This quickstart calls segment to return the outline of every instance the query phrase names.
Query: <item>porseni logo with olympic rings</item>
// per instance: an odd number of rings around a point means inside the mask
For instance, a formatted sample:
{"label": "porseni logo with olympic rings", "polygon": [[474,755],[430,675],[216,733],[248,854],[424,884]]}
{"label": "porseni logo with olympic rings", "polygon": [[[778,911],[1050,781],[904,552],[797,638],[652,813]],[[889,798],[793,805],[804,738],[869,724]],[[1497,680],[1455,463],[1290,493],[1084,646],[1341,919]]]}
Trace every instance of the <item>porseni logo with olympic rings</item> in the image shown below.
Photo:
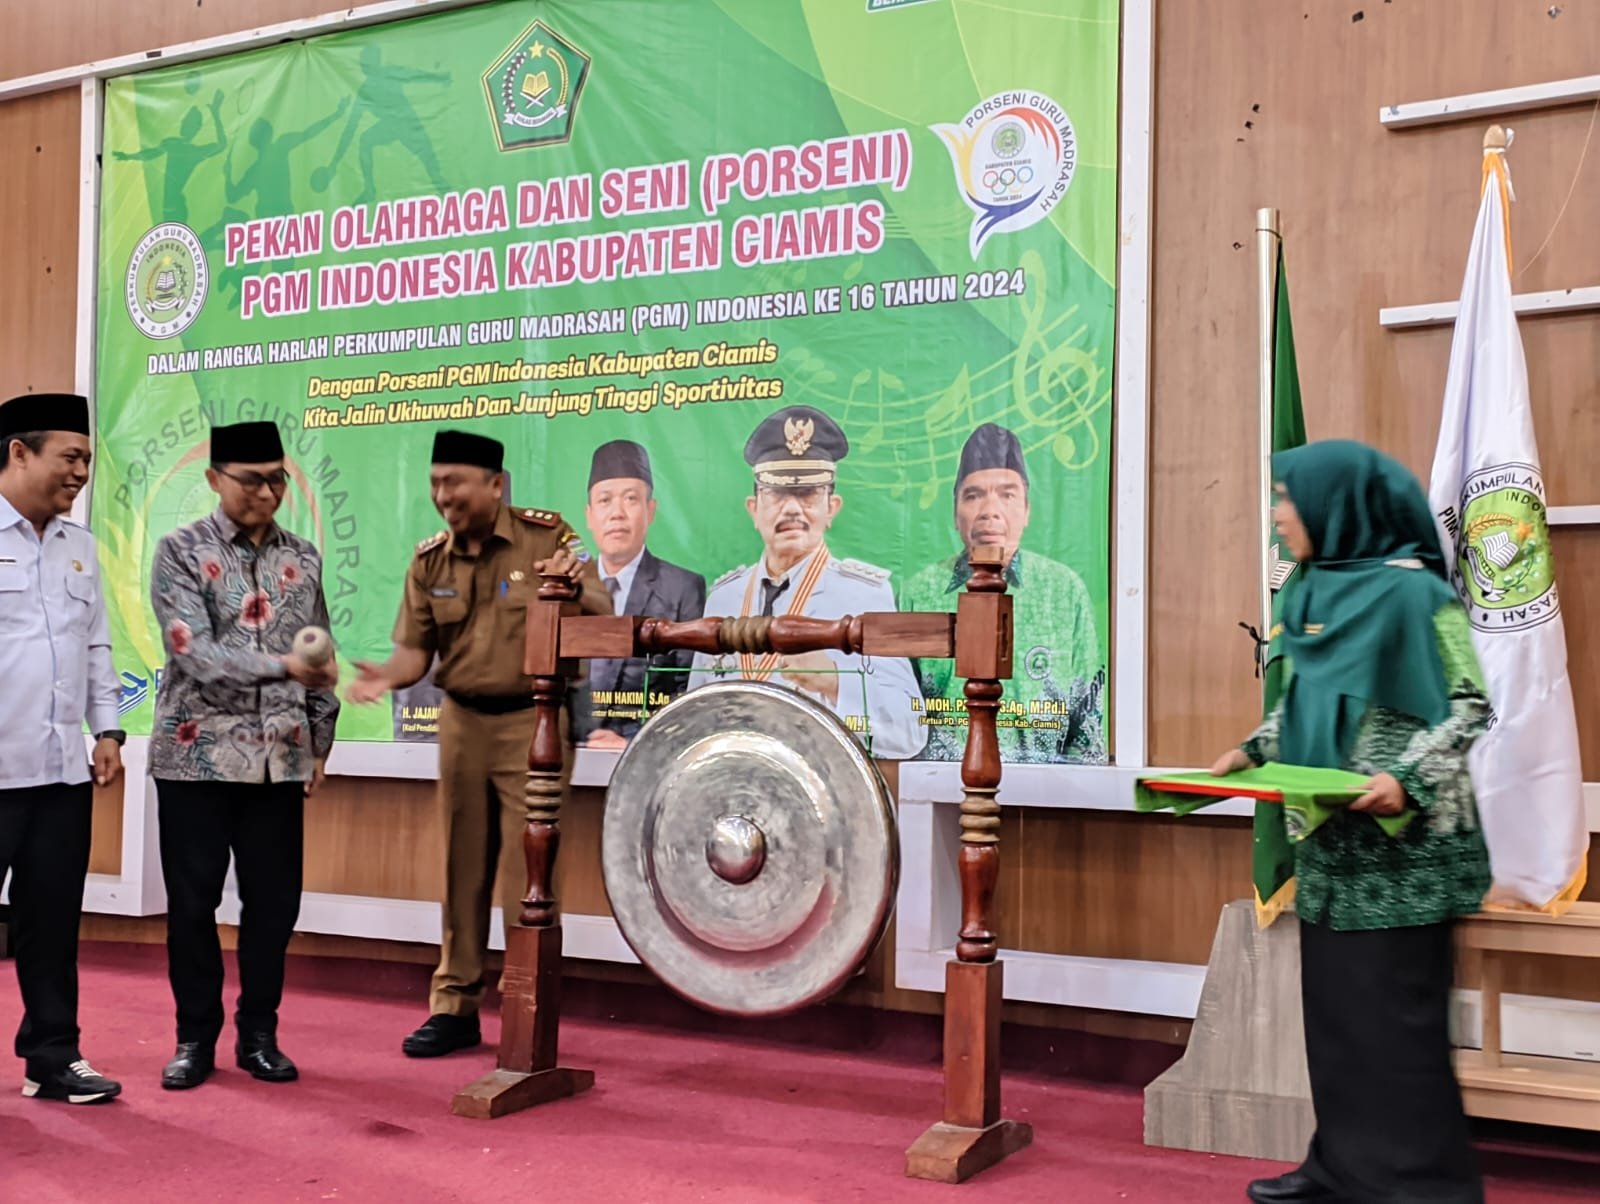
{"label": "porseni logo with olympic rings", "polygon": [[1024,90],[999,93],[979,103],[958,123],[932,126],[949,150],[958,188],[974,214],[969,245],[975,260],[986,239],[995,234],[1025,229],[1045,217],[1066,194],[1076,168],[1076,137],[1070,118],[1060,105],[1041,93]]}

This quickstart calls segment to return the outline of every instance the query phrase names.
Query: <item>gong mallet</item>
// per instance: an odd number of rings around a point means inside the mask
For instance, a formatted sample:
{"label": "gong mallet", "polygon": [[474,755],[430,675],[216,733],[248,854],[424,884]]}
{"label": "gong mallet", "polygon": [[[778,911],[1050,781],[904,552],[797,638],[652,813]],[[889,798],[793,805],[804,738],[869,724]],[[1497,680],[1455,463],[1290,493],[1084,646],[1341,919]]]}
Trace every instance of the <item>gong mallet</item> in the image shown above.
{"label": "gong mallet", "polygon": [[329,632],[319,626],[305,626],[298,631],[292,641],[291,652],[299,657],[308,667],[317,668],[325,666],[332,659],[334,650],[333,643]]}

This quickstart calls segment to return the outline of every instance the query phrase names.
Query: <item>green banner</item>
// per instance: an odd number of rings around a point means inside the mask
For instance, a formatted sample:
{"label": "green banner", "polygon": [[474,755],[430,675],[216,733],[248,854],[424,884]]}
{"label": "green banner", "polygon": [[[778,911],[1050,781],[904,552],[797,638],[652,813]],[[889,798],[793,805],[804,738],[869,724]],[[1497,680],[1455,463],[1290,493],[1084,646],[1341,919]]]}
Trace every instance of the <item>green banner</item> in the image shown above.
{"label": "green banner", "polygon": [[[1115,303],[1119,9],[1115,0],[839,4],[836,0],[525,0],[481,6],[110,80],[105,98],[96,397],[99,441],[91,520],[101,542],[127,729],[147,733],[164,654],[144,586],[156,540],[216,505],[203,476],[210,424],[270,418],[283,430],[293,481],[279,521],[318,543],[340,658],[385,656],[412,547],[441,528],[426,486],[433,433],[448,426],[504,441],[513,503],[562,511],[610,573],[647,555],[702,581],[707,614],[750,610],[775,536],[758,511],[746,441],[774,415],[797,462],[819,455],[838,426],[836,506],[806,529],[822,579],[808,602],[800,572],[778,609],[828,618],[865,609],[954,609],[972,545],[1012,549],[1016,667],[1000,719],[1006,760],[1101,762],[1106,754],[1110,435]],[[963,696],[947,662],[846,665],[832,696],[868,695],[864,727],[880,755],[958,759],[964,734]],[[596,449],[618,439],[644,448],[653,488],[636,521],[614,521],[590,481]],[[431,739],[437,697],[425,682],[389,708],[344,708],[341,739]],[[655,672],[648,687],[593,692],[595,715],[633,717],[669,692]]]}

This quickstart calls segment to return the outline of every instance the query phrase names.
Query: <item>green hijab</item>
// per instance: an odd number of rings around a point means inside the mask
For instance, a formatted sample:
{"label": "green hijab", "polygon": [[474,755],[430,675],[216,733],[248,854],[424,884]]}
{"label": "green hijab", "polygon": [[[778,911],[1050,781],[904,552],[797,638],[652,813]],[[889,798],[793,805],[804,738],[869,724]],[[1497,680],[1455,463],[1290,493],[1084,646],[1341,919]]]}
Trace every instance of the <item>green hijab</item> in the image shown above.
{"label": "green hijab", "polygon": [[1448,715],[1449,697],[1434,626],[1436,612],[1457,598],[1448,581],[1433,515],[1417,479],[1396,461],[1368,446],[1350,441],[1321,441],[1273,455],[1273,470],[1304,522],[1314,550],[1282,609],[1284,648],[1294,670],[1283,705],[1280,757],[1289,764],[1344,769],[1368,706],[1384,706],[1436,726]]}

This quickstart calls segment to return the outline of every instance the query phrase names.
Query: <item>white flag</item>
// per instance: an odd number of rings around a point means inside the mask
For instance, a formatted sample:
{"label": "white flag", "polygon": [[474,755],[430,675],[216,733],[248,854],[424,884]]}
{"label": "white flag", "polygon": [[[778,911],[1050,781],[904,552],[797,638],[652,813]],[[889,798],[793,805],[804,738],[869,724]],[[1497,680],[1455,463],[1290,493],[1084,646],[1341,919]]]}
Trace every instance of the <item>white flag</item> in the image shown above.
{"label": "white flag", "polygon": [[1545,491],[1532,422],[1525,360],[1510,286],[1509,185],[1503,151],[1485,151],[1484,186],[1460,297],[1429,495],[1457,588],[1472,622],[1475,648],[1485,674],[1493,716],[1490,729],[1472,750],[1471,769],[1494,873],[1488,904],[1561,913],[1584,888],[1588,841],[1576,721],[1546,513]]}

